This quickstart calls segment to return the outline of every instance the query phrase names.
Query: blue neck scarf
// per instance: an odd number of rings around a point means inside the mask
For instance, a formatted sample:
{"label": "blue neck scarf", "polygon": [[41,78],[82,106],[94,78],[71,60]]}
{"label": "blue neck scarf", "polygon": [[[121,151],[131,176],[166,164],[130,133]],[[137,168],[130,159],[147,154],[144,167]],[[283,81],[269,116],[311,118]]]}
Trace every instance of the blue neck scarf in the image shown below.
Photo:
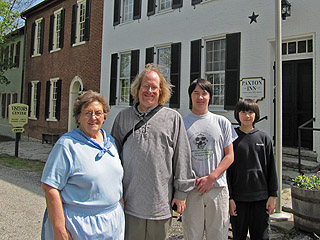
{"label": "blue neck scarf", "polygon": [[64,134],[64,136],[68,136],[92,147],[96,148],[100,150],[98,154],[96,155],[95,160],[95,161],[99,161],[103,156],[106,152],[107,153],[111,156],[114,157],[114,154],[111,153],[110,148],[113,146],[114,140],[111,135],[104,130],[102,129],[100,129],[104,137],[104,140],[103,147],[92,138],[91,138],[84,134],[84,132],[77,128],[76,128],[67,133]]}

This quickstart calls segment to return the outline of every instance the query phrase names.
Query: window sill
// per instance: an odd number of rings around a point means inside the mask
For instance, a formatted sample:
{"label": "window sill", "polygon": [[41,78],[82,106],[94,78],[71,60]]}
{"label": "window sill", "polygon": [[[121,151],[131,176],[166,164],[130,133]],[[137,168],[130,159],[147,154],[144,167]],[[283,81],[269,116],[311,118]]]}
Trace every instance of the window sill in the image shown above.
{"label": "window sill", "polygon": [[83,41],[81,42],[75,43],[71,46],[74,47],[83,45],[87,42],[85,41]]}
{"label": "window sill", "polygon": [[27,119],[32,120],[39,120],[35,117],[30,117]]}
{"label": "window sill", "polygon": [[34,54],[36,55],[32,55],[32,58],[41,56],[41,54]]}
{"label": "window sill", "polygon": [[58,122],[59,121],[55,118],[47,118],[46,121],[54,122]]}
{"label": "window sill", "polygon": [[228,111],[229,110],[225,110],[224,107],[225,106],[216,106],[210,105],[209,107],[209,111],[212,112],[216,112],[227,113]]}
{"label": "window sill", "polygon": [[49,52],[52,53],[57,52],[61,50],[61,48],[56,48],[58,49],[54,49]]}

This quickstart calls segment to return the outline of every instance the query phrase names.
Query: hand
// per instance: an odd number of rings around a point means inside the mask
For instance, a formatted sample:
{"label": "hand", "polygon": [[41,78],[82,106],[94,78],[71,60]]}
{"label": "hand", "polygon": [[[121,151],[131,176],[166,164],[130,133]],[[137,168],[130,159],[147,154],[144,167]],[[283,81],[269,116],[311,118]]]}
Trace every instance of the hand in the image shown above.
{"label": "hand", "polygon": [[214,185],[215,179],[214,179],[209,175],[204,177],[198,178],[196,179],[196,183],[197,189],[199,192],[203,194],[208,192],[212,189]]}
{"label": "hand", "polygon": [[67,229],[63,229],[66,230],[62,232],[56,231],[54,233],[54,240],[72,240],[72,238],[70,233]]}
{"label": "hand", "polygon": [[182,200],[175,198],[173,198],[171,205],[173,207],[175,203],[177,205],[177,209],[176,211],[177,213],[181,213],[184,212],[184,211],[186,207],[186,200]]}
{"label": "hand", "polygon": [[230,199],[229,202],[229,214],[232,216],[237,216],[236,205],[234,200],[232,199]]}
{"label": "hand", "polygon": [[276,197],[269,197],[267,202],[266,205],[267,214],[273,214],[275,210],[276,202]]}

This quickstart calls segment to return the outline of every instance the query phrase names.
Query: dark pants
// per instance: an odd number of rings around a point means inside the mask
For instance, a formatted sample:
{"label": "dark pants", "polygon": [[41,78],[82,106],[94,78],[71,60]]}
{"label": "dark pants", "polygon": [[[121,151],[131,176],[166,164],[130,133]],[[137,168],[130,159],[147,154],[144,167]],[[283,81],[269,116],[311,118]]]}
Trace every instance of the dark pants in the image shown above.
{"label": "dark pants", "polygon": [[249,231],[251,240],[265,240],[269,239],[269,235],[270,223],[269,215],[267,213],[266,206],[267,200],[261,200],[263,201],[247,202],[236,202],[236,208],[237,216],[231,216],[230,221],[231,221],[233,237],[234,240],[245,240],[247,235],[249,229]]}

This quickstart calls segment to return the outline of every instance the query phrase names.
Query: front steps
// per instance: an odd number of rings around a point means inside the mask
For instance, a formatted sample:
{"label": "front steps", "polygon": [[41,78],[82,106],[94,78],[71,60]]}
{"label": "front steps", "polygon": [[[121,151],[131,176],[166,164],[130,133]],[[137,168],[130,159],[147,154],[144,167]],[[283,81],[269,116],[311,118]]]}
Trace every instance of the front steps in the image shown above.
{"label": "front steps", "polygon": [[[298,149],[296,148],[283,148],[282,161],[282,181],[283,185],[289,185],[292,183],[292,179],[301,174],[297,171],[299,171],[298,162]],[[317,162],[318,153],[317,155],[317,153],[310,150],[303,149],[302,151],[301,149],[301,171],[306,174],[313,174],[320,170],[320,162]]]}

